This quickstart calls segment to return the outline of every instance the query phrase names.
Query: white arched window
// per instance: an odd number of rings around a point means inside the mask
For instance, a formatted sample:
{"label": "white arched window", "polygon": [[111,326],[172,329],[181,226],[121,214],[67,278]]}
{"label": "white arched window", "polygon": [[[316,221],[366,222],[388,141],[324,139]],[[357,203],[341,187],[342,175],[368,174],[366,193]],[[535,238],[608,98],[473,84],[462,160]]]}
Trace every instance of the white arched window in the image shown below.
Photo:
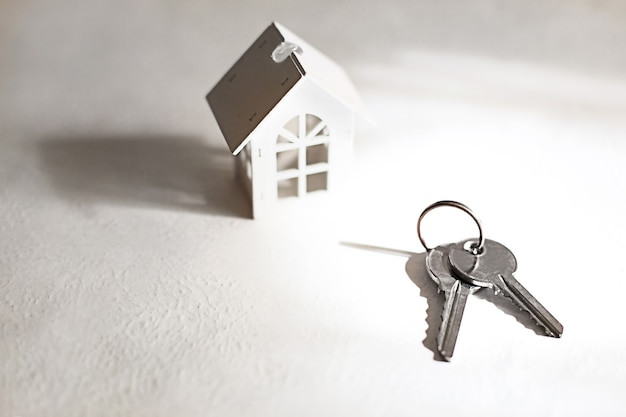
{"label": "white arched window", "polygon": [[330,135],[326,123],[318,117],[310,114],[301,114],[288,122],[281,130],[278,136],[276,146],[277,186],[277,192],[278,198],[293,197],[301,197],[310,192],[327,189],[329,164],[328,163]]}

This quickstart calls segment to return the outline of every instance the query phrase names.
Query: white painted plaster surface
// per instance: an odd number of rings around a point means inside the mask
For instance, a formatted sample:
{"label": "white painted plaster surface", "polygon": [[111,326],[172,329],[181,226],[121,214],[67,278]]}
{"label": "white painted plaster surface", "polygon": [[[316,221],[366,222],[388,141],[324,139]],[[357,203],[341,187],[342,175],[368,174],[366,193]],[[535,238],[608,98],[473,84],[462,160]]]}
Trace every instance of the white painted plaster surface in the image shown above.
{"label": "white painted plaster surface", "polygon": [[[0,18],[0,416],[450,416],[617,416],[626,414],[626,337],[623,324],[626,142],[626,14],[622,2],[421,2],[301,2],[290,5],[252,2],[59,1],[2,2]],[[357,131],[352,185],[333,206],[262,221],[248,220],[249,208],[234,179],[233,162],[203,95],[271,20],[282,22],[346,67],[378,125]],[[441,301],[424,271],[414,224],[423,207],[443,197],[463,201],[480,214],[487,236],[511,247],[519,261],[518,279],[565,325],[562,340],[537,336],[525,319],[474,296],[468,302],[453,362],[437,362],[431,349]],[[430,214],[423,233],[433,245],[474,235],[473,222],[451,209]],[[415,252],[410,258],[356,249],[340,241]]]}

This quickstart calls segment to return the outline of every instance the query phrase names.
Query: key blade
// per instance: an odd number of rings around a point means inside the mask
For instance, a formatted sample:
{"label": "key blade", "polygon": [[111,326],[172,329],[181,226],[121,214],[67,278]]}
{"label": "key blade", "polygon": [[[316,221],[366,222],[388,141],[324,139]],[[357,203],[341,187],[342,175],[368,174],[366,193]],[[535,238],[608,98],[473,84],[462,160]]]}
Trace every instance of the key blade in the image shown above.
{"label": "key blade", "polygon": [[432,279],[437,283],[439,288],[444,294],[445,299],[442,308],[441,317],[442,321],[440,325],[437,337],[437,349],[444,359],[449,362],[453,355],[466,302],[469,294],[478,288],[459,280],[452,274],[448,260],[448,250],[450,245],[444,245],[430,250],[427,256],[426,261],[427,269]]}
{"label": "key blade", "polygon": [[449,291],[444,292],[446,298],[442,314],[442,321],[437,340],[438,349],[442,356],[448,361],[452,358],[457,340],[461,322],[468,296],[472,291],[472,287],[461,281],[457,280],[452,286]]}
{"label": "key blade", "polygon": [[498,288],[504,296],[510,299],[523,310],[528,312],[533,320],[538,324],[545,329],[547,335],[551,337],[561,338],[563,331],[563,326],[537,299],[516,280],[512,274],[506,274],[502,275],[498,275]]}

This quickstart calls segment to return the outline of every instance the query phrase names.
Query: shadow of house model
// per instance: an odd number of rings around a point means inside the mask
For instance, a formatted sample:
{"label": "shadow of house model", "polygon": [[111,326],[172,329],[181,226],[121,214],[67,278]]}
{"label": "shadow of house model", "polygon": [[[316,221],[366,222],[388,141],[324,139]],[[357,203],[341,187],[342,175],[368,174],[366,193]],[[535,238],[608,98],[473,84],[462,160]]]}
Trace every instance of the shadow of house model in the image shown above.
{"label": "shadow of house model", "polygon": [[333,192],[346,180],[351,162],[355,120],[357,115],[365,115],[364,107],[353,85],[341,67],[278,23],[272,23],[229,70],[207,95],[207,100],[230,149],[237,158],[236,169],[238,179],[245,189],[251,201],[253,217],[257,218],[286,209],[291,210],[302,204],[308,204],[329,191]]}

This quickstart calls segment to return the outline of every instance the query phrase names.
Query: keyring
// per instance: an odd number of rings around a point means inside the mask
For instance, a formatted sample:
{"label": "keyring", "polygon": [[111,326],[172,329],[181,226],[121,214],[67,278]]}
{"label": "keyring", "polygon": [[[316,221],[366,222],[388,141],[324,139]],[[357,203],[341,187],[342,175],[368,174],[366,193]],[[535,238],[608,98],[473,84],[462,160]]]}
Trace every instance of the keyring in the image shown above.
{"label": "keyring", "polygon": [[432,204],[423,211],[419,217],[417,224],[417,231],[418,237],[421,243],[428,252],[433,248],[429,248],[425,242],[421,234],[421,222],[427,213],[436,208],[446,206],[453,207],[461,210],[468,214],[475,222],[478,227],[479,231],[478,245],[473,244],[471,247],[471,252],[475,255],[480,254],[483,249],[485,240],[483,234],[481,223],[469,207],[459,202],[448,200],[443,200]]}

